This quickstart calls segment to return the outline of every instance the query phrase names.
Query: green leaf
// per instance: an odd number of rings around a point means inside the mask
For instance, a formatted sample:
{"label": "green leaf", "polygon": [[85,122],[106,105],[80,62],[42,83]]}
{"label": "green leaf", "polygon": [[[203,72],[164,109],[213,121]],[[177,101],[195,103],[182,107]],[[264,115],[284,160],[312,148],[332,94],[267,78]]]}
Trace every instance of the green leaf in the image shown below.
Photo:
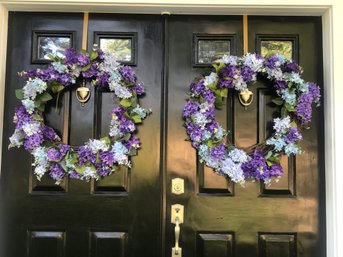
{"label": "green leaf", "polygon": [[24,97],[24,93],[22,89],[17,89],[16,91],[15,89],[15,94],[17,98],[17,99],[22,100]]}
{"label": "green leaf", "polygon": [[283,105],[284,104],[284,100],[281,98],[276,98],[272,100],[273,103],[279,106]]}
{"label": "green leaf", "polygon": [[83,66],[81,70],[83,71],[87,71],[91,66],[91,64],[87,64],[89,65]]}
{"label": "green leaf", "polygon": [[98,53],[96,52],[92,52],[90,55],[90,59],[93,61],[94,60],[98,57]]}
{"label": "green leaf", "polygon": [[126,133],[124,137],[123,136],[123,141],[126,141],[130,139],[131,135],[130,133]]}
{"label": "green leaf", "polygon": [[131,105],[132,107],[136,107],[138,103],[138,101],[137,96],[133,95],[133,97],[131,99]]}
{"label": "green leaf", "polygon": [[214,147],[218,144],[212,140],[209,140],[207,144],[209,148],[210,147]]}
{"label": "green leaf", "polygon": [[46,102],[54,98],[47,92],[45,92],[38,97],[39,101],[44,102]]}
{"label": "green leaf", "polygon": [[132,115],[132,121],[133,119],[134,123],[141,123],[142,122],[142,118],[138,115],[134,115],[133,117]]}
{"label": "green leaf", "polygon": [[286,108],[284,107],[282,107],[281,112],[281,117],[284,118],[288,115],[288,112]]}
{"label": "green leaf", "polygon": [[42,103],[37,107],[39,111],[44,112],[45,108],[45,103]]}
{"label": "green leaf", "polygon": [[80,174],[83,174],[86,168],[85,166],[77,166],[76,164],[75,169],[75,171]]}
{"label": "green leaf", "polygon": [[215,104],[215,107],[221,109],[223,105],[223,101],[221,97],[220,98],[216,98],[216,100],[214,104]]}
{"label": "green leaf", "polygon": [[63,85],[53,85],[52,84],[51,89],[53,93],[57,93],[61,91],[65,88]]}
{"label": "green leaf", "polygon": [[272,151],[268,151],[267,156],[266,154],[265,159],[269,159],[272,155]]}
{"label": "green leaf", "polygon": [[288,112],[294,112],[295,110],[294,106],[290,105],[289,103],[285,103],[285,108],[286,108]]}
{"label": "green leaf", "polygon": [[226,65],[223,63],[213,63],[212,65],[215,69],[217,73]]}
{"label": "green leaf", "polygon": [[120,106],[121,104],[122,106],[127,108],[131,106],[131,102],[130,99],[124,99],[126,98],[122,99],[120,102]]}
{"label": "green leaf", "polygon": [[221,92],[221,97],[227,97],[228,95],[228,89],[226,88],[224,89],[222,89]]}
{"label": "green leaf", "polygon": [[135,149],[130,150],[128,153],[131,157],[132,156],[137,155],[137,150]]}
{"label": "green leaf", "polygon": [[100,141],[104,143],[105,145],[109,146],[111,143],[110,138],[106,136],[106,137],[101,138]]}
{"label": "green leaf", "polygon": [[87,54],[88,56],[88,51],[84,49],[81,49],[80,52],[84,54]]}

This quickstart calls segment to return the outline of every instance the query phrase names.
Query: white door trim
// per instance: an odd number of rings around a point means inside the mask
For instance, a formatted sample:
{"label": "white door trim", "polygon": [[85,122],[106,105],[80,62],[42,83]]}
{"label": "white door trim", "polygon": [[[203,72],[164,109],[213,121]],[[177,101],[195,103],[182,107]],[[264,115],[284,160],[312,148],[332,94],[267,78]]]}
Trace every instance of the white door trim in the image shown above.
{"label": "white door trim", "polygon": [[[343,228],[343,162],[339,162],[340,157],[343,156],[343,148],[338,147],[343,144],[343,128],[343,118],[339,118],[343,109],[343,99],[339,99],[343,92],[343,76],[339,76],[343,70],[343,37],[341,31],[341,27],[343,23],[343,2],[339,0],[282,0],[278,1],[272,0],[250,0],[248,4],[242,4],[243,1],[235,0],[230,1],[224,0],[172,0],[168,1],[158,0],[119,0],[115,1],[107,0],[98,1],[92,0],[60,0],[56,1],[24,0],[0,0],[0,120],[3,120],[5,83],[6,56],[8,21],[8,11],[30,11],[91,12],[136,13],[152,13],[156,14],[166,11],[176,14],[208,14],[215,15],[222,14],[273,15],[322,16],[323,32],[323,52],[324,90],[325,134],[325,159],[326,181],[326,201],[327,257],[343,257],[343,232],[338,228]],[[3,127],[0,122],[0,163],[1,161],[2,133]],[[7,126],[12,121],[4,121],[3,126]],[[8,139],[4,139],[5,145]]]}

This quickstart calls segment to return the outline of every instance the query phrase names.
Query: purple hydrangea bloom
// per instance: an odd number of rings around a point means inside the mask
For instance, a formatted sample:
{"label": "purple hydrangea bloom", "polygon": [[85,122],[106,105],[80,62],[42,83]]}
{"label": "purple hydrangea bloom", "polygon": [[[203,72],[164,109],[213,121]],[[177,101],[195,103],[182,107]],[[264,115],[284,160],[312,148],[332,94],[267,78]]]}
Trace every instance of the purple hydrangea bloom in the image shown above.
{"label": "purple hydrangea bloom", "polygon": [[79,53],[77,56],[78,63],[82,66],[85,66],[89,64],[90,63],[90,59],[89,56],[83,53]]}
{"label": "purple hydrangea bloom", "polygon": [[120,106],[121,107],[117,107],[113,109],[113,113],[121,120],[124,118],[124,114],[126,111],[126,109],[124,107]]}
{"label": "purple hydrangea bloom", "polygon": [[190,122],[186,122],[186,128],[187,132],[190,137],[192,141],[192,145],[195,147],[196,147],[200,144],[200,140],[201,140],[203,135],[202,134],[202,130],[200,126],[193,124],[195,123]]}
{"label": "purple hydrangea bloom", "polygon": [[289,129],[289,133],[286,136],[285,140],[287,144],[296,142],[302,139],[302,135],[301,134],[298,130],[297,128],[293,127]]}
{"label": "purple hydrangea bloom", "polygon": [[[59,74],[57,77],[57,82],[63,85],[68,85],[70,81],[69,82],[69,78],[67,74]],[[53,80],[55,80],[54,78]]]}
{"label": "purple hydrangea bloom", "polygon": [[109,151],[105,151],[101,153],[100,154],[100,158],[102,162],[110,166],[112,166],[116,161],[114,157],[114,156],[113,152]]}
{"label": "purple hydrangea bloom", "polygon": [[37,70],[25,70],[23,73],[23,77],[26,78],[32,78],[37,76]]}
{"label": "purple hydrangea bloom", "polygon": [[65,156],[67,152],[68,152],[72,149],[71,148],[69,145],[63,144],[59,144],[58,147],[60,148],[60,152],[62,156]]}
{"label": "purple hydrangea bloom", "polygon": [[215,102],[216,98],[213,92],[209,89],[205,89],[203,92],[203,97],[205,100],[206,101],[211,104],[213,104]]}
{"label": "purple hydrangea bloom", "polygon": [[216,147],[212,147],[210,150],[210,153],[211,157],[218,160],[222,159],[225,155],[226,149],[225,150],[225,145],[222,143],[218,144]]}
{"label": "purple hydrangea bloom", "polygon": [[278,177],[282,176],[283,172],[283,170],[280,164],[276,163],[272,164],[269,168],[270,172],[270,176],[273,177]]}
{"label": "purple hydrangea bloom", "polygon": [[215,121],[213,121],[207,125],[207,129],[212,132],[215,132],[213,131],[219,128],[219,124]]}
{"label": "purple hydrangea bloom", "polygon": [[264,180],[268,180],[269,176],[269,172],[268,172],[266,160],[263,155],[263,151],[261,150],[255,150],[254,152],[251,160],[243,164],[242,167],[244,174],[245,177],[260,180],[260,179]]}
{"label": "purple hydrangea bloom", "polygon": [[276,68],[276,64],[279,60],[278,56],[277,55],[273,55],[271,56],[265,60],[264,64],[266,64],[264,65],[270,69],[274,69]]}
{"label": "purple hydrangea bloom", "polygon": [[57,163],[52,163],[50,166],[50,174],[49,172],[50,177],[57,181],[61,181],[65,175],[65,172],[61,166]]}
{"label": "purple hydrangea bloom", "polygon": [[110,171],[111,170],[107,167],[98,167],[97,170],[97,172],[99,175],[104,177],[109,175]]}
{"label": "purple hydrangea bloom", "polygon": [[131,132],[135,130],[135,126],[133,122],[131,120],[125,119],[122,121],[121,122],[119,126],[121,132],[125,134],[126,133],[127,133]]}
{"label": "purple hydrangea bloom", "polygon": [[221,69],[220,74],[219,72],[220,77],[234,77],[234,76],[237,72],[237,68],[235,66],[231,65],[229,65],[225,66],[225,67]]}
{"label": "purple hydrangea bloom", "polygon": [[287,64],[285,68],[285,71],[288,72],[300,73],[300,66],[294,61],[292,61],[288,63]]}
{"label": "purple hydrangea bloom", "polygon": [[119,70],[121,75],[122,75],[123,80],[128,83],[135,83],[137,79],[135,74],[133,70],[130,66],[122,66]]}
{"label": "purple hydrangea bloom", "polygon": [[201,80],[197,83],[196,83],[193,81],[190,86],[191,91],[195,94],[198,95],[199,95],[205,90],[204,81],[203,79]]}
{"label": "purple hydrangea bloom", "polygon": [[246,163],[243,164],[242,167],[244,174],[245,177],[254,179],[258,180],[262,180],[266,182],[269,182],[272,177],[278,177],[282,175],[283,171],[282,167],[277,163],[275,163],[270,166],[268,166],[265,158],[261,149],[258,149],[254,151],[254,152],[251,160]]}
{"label": "purple hydrangea bloom", "polygon": [[310,82],[308,83],[309,87],[309,92],[312,96],[314,101],[319,101],[321,97],[320,88],[316,83]]}
{"label": "purple hydrangea bloom", "polygon": [[89,147],[81,146],[78,150],[78,163],[81,165],[85,165],[88,161],[92,163],[95,163],[96,161],[96,156]]}
{"label": "purple hydrangea bloom", "polygon": [[136,92],[138,94],[136,95],[141,95],[145,93],[145,91],[144,87],[142,83],[138,83],[137,85],[132,88],[132,90]]}
{"label": "purple hydrangea bloom", "polygon": [[241,70],[241,75],[243,79],[245,82],[250,81],[252,80],[254,72],[253,71],[250,67],[246,66],[242,66],[244,67]]}
{"label": "purple hydrangea bloom", "polygon": [[188,101],[185,106],[183,112],[183,117],[188,117],[192,115],[197,111],[198,111],[199,106],[200,106],[198,102]]}
{"label": "purple hydrangea bloom", "polygon": [[282,80],[277,80],[279,81],[275,81],[274,86],[275,89],[280,90],[286,89],[288,86],[287,82]]}
{"label": "purple hydrangea bloom", "polygon": [[27,112],[24,106],[22,105],[20,105],[16,107],[15,112],[15,118],[16,128],[18,129],[22,128],[22,126],[26,123],[30,122],[32,120],[32,116],[29,114]]}
{"label": "purple hydrangea bloom", "polygon": [[54,148],[50,148],[47,153],[48,159],[49,161],[53,161],[57,162],[61,160],[62,156],[60,152],[59,150],[58,152],[58,150]]}
{"label": "purple hydrangea bloom", "polygon": [[44,140],[42,135],[38,133],[32,135],[28,137],[27,137],[24,143],[24,148],[27,150],[31,150],[39,146],[43,143]]}
{"label": "purple hydrangea bloom", "polygon": [[219,79],[219,88],[233,88],[233,80],[229,79],[230,80],[224,79]]}
{"label": "purple hydrangea bloom", "polygon": [[68,65],[75,64],[78,62],[78,54],[75,49],[71,48],[70,49],[66,49],[65,52],[65,64],[70,64]]}
{"label": "purple hydrangea bloom", "polygon": [[104,60],[105,56],[105,53],[100,49],[98,49],[98,57],[100,60]]}
{"label": "purple hydrangea bloom", "polygon": [[91,78],[97,75],[99,71],[98,72],[98,68],[96,63],[92,63],[92,64],[88,70],[84,71],[82,71],[82,73],[83,77],[87,78]]}
{"label": "purple hydrangea bloom", "polygon": [[312,106],[313,98],[311,93],[302,93],[298,99],[298,103],[296,111],[296,115],[301,122],[302,124],[306,124],[310,122],[312,117]]}
{"label": "purple hydrangea bloom", "polygon": [[54,141],[55,137],[56,137],[56,133],[55,133],[54,129],[48,126],[41,126],[41,130],[45,139],[50,141]]}
{"label": "purple hydrangea bloom", "polygon": [[73,179],[80,179],[81,177],[81,175],[75,171],[73,171],[69,173],[69,177]]}
{"label": "purple hydrangea bloom", "polygon": [[101,73],[101,74],[97,76],[97,82],[100,87],[104,87],[108,86],[108,83],[110,75],[107,73]]}
{"label": "purple hydrangea bloom", "polygon": [[137,149],[139,147],[140,143],[140,141],[138,137],[134,135],[132,135],[129,140],[125,143],[125,145],[129,150],[133,149]]}

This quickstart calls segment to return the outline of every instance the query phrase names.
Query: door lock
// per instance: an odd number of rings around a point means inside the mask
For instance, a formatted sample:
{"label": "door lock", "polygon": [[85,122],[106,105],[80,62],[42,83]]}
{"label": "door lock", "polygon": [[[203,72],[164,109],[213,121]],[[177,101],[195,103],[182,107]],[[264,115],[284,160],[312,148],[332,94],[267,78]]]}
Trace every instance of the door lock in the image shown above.
{"label": "door lock", "polygon": [[180,195],[184,193],[184,180],[181,178],[176,178],[172,179],[172,193],[176,195]]}

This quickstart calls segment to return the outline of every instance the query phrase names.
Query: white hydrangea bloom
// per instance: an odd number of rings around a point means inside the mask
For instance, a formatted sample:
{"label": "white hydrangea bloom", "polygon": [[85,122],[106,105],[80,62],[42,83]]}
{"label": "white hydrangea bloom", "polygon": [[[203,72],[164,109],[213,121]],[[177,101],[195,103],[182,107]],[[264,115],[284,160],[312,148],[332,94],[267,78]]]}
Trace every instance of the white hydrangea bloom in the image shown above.
{"label": "white hydrangea bloom", "polygon": [[233,81],[234,88],[238,91],[243,91],[248,88],[246,83],[240,75],[238,78]]}
{"label": "white hydrangea bloom", "polygon": [[23,144],[23,140],[25,136],[22,130],[16,129],[15,130],[12,136],[9,138],[10,142],[9,148],[14,147],[18,147],[18,148]]}
{"label": "white hydrangea bloom", "polygon": [[204,80],[204,85],[207,86],[211,84],[214,84],[216,81],[218,77],[217,73],[211,72],[211,74],[205,77]]}
{"label": "white hydrangea bloom", "polygon": [[284,79],[284,75],[281,69],[279,68],[274,69],[266,68],[266,73],[267,71],[268,77],[269,79],[282,80]]}
{"label": "white hydrangea bloom", "polygon": [[29,114],[32,114],[35,108],[35,104],[34,101],[33,101],[29,99],[25,99],[21,101],[23,102],[22,103],[26,110]]}
{"label": "white hydrangea bloom", "polygon": [[277,132],[275,133],[285,134],[288,130],[290,127],[290,123],[291,121],[290,116],[286,116],[286,117],[282,119],[280,118],[276,118],[272,121],[274,121],[273,129]]}
{"label": "white hydrangea bloom", "polygon": [[84,179],[88,181],[89,180],[92,178],[97,179],[95,180],[99,179],[99,176],[97,174],[95,169],[90,167],[86,167],[82,175],[82,179]]}
{"label": "white hydrangea bloom", "polygon": [[255,54],[251,54],[249,52],[243,59],[244,61],[244,65],[248,66],[249,68],[255,72],[257,72],[261,70],[263,66],[263,61],[262,57],[261,59],[256,58],[256,56]]}
{"label": "white hydrangea bloom", "polygon": [[95,140],[90,139],[87,144],[87,146],[91,149],[94,154],[95,154],[101,150],[102,151],[107,151],[109,148],[105,143],[100,140],[94,139]]}
{"label": "white hydrangea bloom", "polygon": [[39,181],[40,181],[42,176],[46,173],[48,169],[47,170],[47,166],[36,166],[34,170],[34,173]]}
{"label": "white hydrangea bloom", "polygon": [[116,96],[120,98],[124,98],[127,99],[132,97],[132,93],[125,87],[121,86],[120,84],[114,81],[111,81],[109,85],[110,90],[115,92]]}
{"label": "white hydrangea bloom", "polygon": [[52,62],[51,64],[54,68],[54,69],[60,73],[64,73],[68,72],[68,67],[60,62]]}
{"label": "white hydrangea bloom", "polygon": [[42,80],[38,78],[33,78],[35,79],[30,79],[28,80],[23,88],[24,98],[29,99],[35,99],[37,95],[37,93],[41,93],[45,91],[47,88],[47,83]]}
{"label": "white hydrangea bloom", "polygon": [[30,136],[39,132],[40,132],[40,126],[41,126],[39,122],[33,121],[34,122],[29,122],[24,124],[22,127],[22,128],[24,132],[27,136]]}
{"label": "white hydrangea bloom", "polygon": [[47,153],[48,149],[45,147],[37,147],[32,151],[32,155],[33,155],[35,160],[33,165],[36,166],[41,166],[43,167],[48,165],[48,158]]}
{"label": "white hydrangea bloom", "polygon": [[237,65],[237,56],[225,55],[223,55],[222,59],[219,61],[225,64],[234,65],[234,66]]}

